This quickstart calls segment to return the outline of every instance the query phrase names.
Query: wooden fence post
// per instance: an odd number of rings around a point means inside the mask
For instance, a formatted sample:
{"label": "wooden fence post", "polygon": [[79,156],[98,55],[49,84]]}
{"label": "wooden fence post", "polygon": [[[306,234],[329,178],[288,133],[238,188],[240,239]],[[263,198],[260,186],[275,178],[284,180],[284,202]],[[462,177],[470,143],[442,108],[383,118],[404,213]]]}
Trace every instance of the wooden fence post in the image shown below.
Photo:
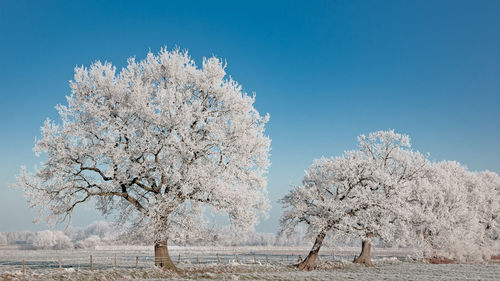
{"label": "wooden fence post", "polygon": [[93,266],[93,262],[92,255],[90,255],[90,270],[93,271],[94,267]]}
{"label": "wooden fence post", "polygon": [[178,258],[177,264],[180,264],[181,261],[181,257],[179,253]]}
{"label": "wooden fence post", "polygon": [[201,263],[199,261],[199,257],[197,255],[196,260],[196,264],[197,264]]}
{"label": "wooden fence post", "polygon": [[62,262],[60,258],[58,261],[59,261],[59,271],[62,271],[63,270],[62,266]]}
{"label": "wooden fence post", "polygon": [[138,262],[139,258],[140,257],[136,256],[136,271],[138,268]]}
{"label": "wooden fence post", "polygon": [[254,260],[254,264],[257,264],[257,262],[254,254],[253,258]]}
{"label": "wooden fence post", "polygon": [[218,264],[221,264],[221,261],[218,253],[216,254],[217,258]]}
{"label": "wooden fence post", "polygon": [[117,255],[115,252],[114,257],[114,266],[116,269],[117,265]]}
{"label": "wooden fence post", "polygon": [[22,273],[24,276],[25,272],[25,261],[23,258],[22,263]]}

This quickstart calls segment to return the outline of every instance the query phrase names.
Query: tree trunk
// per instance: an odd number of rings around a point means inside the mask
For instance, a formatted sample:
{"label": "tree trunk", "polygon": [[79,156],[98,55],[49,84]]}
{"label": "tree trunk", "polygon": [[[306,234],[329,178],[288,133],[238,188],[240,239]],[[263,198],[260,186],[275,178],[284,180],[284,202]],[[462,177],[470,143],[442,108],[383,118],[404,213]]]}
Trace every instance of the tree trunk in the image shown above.
{"label": "tree trunk", "polygon": [[362,243],[362,250],[360,254],[353,262],[356,263],[363,264],[366,266],[373,266],[371,259],[371,240],[363,240]]}
{"label": "tree trunk", "polygon": [[312,248],[307,257],[301,262],[297,265],[298,268],[302,270],[310,271],[314,269],[315,265],[316,258],[318,257],[319,251],[327,232],[328,231],[324,230],[318,235]]}
{"label": "tree trunk", "polygon": [[175,266],[170,257],[168,251],[167,241],[160,241],[162,242],[157,242],[155,245],[155,266],[161,267],[162,269],[167,270],[178,272],[180,272],[180,270]]}

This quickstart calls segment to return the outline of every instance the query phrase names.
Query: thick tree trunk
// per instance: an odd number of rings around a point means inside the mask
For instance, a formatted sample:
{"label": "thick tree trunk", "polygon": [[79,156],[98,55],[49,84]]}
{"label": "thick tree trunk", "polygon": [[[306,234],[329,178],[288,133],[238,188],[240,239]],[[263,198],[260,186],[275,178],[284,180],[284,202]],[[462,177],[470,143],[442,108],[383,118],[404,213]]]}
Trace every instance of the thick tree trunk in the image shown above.
{"label": "thick tree trunk", "polygon": [[373,266],[371,259],[371,240],[362,241],[362,250],[360,254],[353,262],[356,263],[363,264],[366,266]]}
{"label": "thick tree trunk", "polygon": [[315,242],[311,250],[306,258],[296,266],[299,268],[299,269],[309,271],[313,270],[315,266],[315,262],[318,256],[321,246],[326,235],[327,231],[322,231],[316,238]]}
{"label": "thick tree trunk", "polygon": [[161,267],[161,268],[165,270],[169,270],[177,272],[181,271],[175,266],[170,257],[168,251],[167,241],[163,241],[161,242],[157,242],[155,245],[155,266]]}

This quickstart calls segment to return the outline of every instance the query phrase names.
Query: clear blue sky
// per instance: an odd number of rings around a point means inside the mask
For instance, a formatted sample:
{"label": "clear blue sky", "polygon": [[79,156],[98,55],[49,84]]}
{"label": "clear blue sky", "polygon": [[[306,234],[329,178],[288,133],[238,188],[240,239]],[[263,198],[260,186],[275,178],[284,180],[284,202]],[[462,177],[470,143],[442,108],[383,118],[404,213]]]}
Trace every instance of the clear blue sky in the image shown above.
{"label": "clear blue sky", "polygon": [[[45,225],[33,225],[32,220],[36,213],[28,208],[21,191],[9,187],[22,164],[32,168],[38,161],[31,149],[45,117],[58,118],[54,106],[65,101],[74,67],[100,60],[110,61],[121,68],[129,56],[144,57],[149,50],[156,52],[163,46],[187,48],[196,61],[213,54],[227,59],[229,72],[249,93],[256,92],[258,110],[272,117],[266,131],[272,139],[272,165],[269,171],[269,193],[273,206],[269,219],[258,226],[258,231],[275,232],[282,209],[275,202],[286,193],[290,185],[299,183],[304,171],[316,157],[337,155],[356,146],[355,137],[361,133],[392,128],[410,135],[415,149],[432,154],[430,158],[457,160],[474,170],[487,169],[500,173],[500,1],[281,1],[217,2],[163,1],[39,1],[1,0],[0,5],[0,208],[0,231],[44,229]],[[73,221],[74,225],[83,225],[100,218],[89,206],[78,210]]]}

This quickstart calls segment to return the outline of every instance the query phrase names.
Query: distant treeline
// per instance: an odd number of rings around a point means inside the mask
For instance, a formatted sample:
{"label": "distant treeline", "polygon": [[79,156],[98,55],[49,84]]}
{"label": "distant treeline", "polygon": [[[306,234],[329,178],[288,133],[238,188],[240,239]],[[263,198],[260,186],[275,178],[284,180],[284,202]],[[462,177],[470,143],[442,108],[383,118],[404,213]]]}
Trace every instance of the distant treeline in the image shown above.
{"label": "distant treeline", "polygon": [[[17,245],[22,248],[29,249],[91,249],[101,245],[142,245],[141,239],[132,240],[126,235],[124,235],[111,224],[104,221],[96,221],[85,227],[69,227],[64,230],[47,230],[36,232],[25,231],[0,233],[0,245]],[[281,237],[273,233],[250,232],[239,235],[229,235],[230,231],[221,231],[220,233],[205,240],[194,241],[185,245],[203,245],[226,246],[301,246],[310,244],[310,239],[305,238],[306,233],[305,229],[298,229],[295,233],[286,237]]]}

